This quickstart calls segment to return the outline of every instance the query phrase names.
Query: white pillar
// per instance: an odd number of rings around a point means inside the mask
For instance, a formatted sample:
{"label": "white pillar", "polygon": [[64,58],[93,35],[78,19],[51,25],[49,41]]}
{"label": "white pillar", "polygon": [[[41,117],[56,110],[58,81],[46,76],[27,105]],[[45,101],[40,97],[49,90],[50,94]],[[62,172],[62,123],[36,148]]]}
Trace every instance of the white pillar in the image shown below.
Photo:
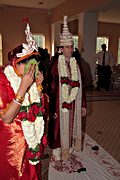
{"label": "white pillar", "polygon": [[55,24],[53,24],[55,23],[51,24],[51,43],[52,41],[51,47],[52,57],[54,55],[55,47],[54,43],[55,39],[54,32],[54,28]]}
{"label": "white pillar", "polygon": [[[80,13],[79,16],[78,30],[79,40],[79,48],[81,51],[82,47],[84,51],[83,52],[82,56],[85,62],[89,65],[91,70],[92,80],[94,80],[95,74],[95,64],[96,58],[95,60],[96,50],[96,40],[98,29],[98,13],[94,12],[86,12],[84,13]],[[89,74],[88,75],[89,77]]]}
{"label": "white pillar", "polygon": [[60,38],[59,34],[61,31],[60,26],[61,28],[60,22],[56,22],[58,23],[53,23],[51,26],[51,35],[52,49],[52,57],[54,55],[56,46],[59,46],[60,42]]}

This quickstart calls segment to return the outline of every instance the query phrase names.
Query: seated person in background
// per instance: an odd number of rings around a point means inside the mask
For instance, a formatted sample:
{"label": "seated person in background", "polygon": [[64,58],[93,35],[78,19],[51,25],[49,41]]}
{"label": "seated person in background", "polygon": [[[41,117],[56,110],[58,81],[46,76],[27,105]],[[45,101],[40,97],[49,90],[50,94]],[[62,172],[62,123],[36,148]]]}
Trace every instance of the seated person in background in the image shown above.
{"label": "seated person in background", "polygon": [[101,46],[102,50],[103,51],[101,51],[96,54],[97,66],[98,81],[97,84],[97,90],[100,90],[100,88],[104,88],[105,90],[109,91],[110,86],[111,74],[111,65],[112,67],[114,63],[114,59],[112,53],[108,51],[106,51],[106,44],[102,44]]}

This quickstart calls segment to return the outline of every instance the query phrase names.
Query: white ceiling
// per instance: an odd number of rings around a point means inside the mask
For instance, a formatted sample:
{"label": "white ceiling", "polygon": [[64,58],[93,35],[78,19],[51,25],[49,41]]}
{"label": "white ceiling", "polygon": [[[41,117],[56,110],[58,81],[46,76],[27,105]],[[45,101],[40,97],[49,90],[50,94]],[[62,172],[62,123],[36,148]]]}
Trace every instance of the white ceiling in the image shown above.
{"label": "white ceiling", "polygon": [[45,9],[52,9],[66,1],[67,0],[0,0],[0,6],[4,7],[8,6],[7,7],[11,6],[24,7],[32,8]]}
{"label": "white ceiling", "polygon": [[[43,9],[50,10],[65,2],[67,0],[0,0],[0,7],[2,8],[6,7],[8,8],[12,6],[23,7],[32,8]],[[98,9],[95,10],[98,11],[99,11],[99,15],[98,20],[104,22],[120,23],[120,0],[112,0],[110,4],[105,7],[101,7]],[[41,4],[42,3],[44,4]]]}
{"label": "white ceiling", "polygon": [[99,18],[98,18],[100,22],[106,22],[115,23],[119,23],[120,25],[120,4],[119,6],[104,10],[102,10],[99,14]]}

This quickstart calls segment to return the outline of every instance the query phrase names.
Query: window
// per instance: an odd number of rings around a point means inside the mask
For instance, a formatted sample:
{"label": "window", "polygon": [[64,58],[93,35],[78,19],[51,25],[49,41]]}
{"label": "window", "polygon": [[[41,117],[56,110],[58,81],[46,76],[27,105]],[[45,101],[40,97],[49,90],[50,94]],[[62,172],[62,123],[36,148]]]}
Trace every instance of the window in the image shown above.
{"label": "window", "polygon": [[108,44],[109,40],[108,37],[97,37],[96,48],[96,53],[97,53],[102,50],[101,47],[102,44],[106,44],[106,50],[108,50]]}
{"label": "window", "polygon": [[74,47],[78,48],[78,36],[73,36],[74,48],[76,48]]}
{"label": "window", "polygon": [[2,53],[2,35],[0,33],[0,66],[4,65],[3,64]]}
{"label": "window", "polygon": [[37,43],[38,47],[40,47],[44,49],[45,47],[45,36],[41,34],[33,34],[33,36],[35,40]]}
{"label": "window", "polygon": [[118,55],[117,64],[120,64],[120,38],[119,38],[118,51]]}

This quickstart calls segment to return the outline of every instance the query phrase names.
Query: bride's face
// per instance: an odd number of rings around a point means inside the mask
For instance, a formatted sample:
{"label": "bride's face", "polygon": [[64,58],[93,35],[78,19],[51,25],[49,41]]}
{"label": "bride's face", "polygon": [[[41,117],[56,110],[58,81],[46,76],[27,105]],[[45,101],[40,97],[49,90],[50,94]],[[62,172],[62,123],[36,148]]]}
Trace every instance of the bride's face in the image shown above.
{"label": "bride's face", "polygon": [[16,64],[16,68],[18,72],[20,75],[24,75],[24,70],[25,64],[21,63],[20,64]]}

